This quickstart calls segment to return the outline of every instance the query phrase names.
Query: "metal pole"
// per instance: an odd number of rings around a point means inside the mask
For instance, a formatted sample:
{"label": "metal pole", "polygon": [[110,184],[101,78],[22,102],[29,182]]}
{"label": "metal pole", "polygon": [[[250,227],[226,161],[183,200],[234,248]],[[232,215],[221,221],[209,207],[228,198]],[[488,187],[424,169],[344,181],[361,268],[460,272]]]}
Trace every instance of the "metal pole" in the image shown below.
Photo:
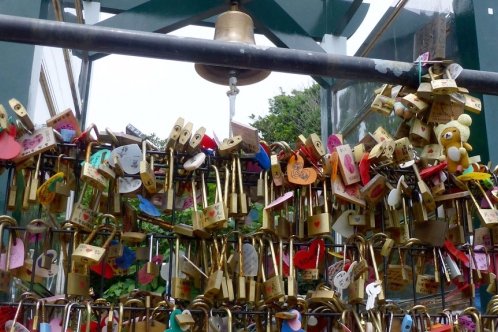
{"label": "metal pole", "polygon": [[[322,53],[272,47],[265,47],[236,43],[177,37],[145,32],[90,26],[5,15],[0,15],[0,40],[14,42],[84,50],[173,60],[247,69],[251,68],[317,76],[322,76],[416,86],[418,86],[418,67],[411,63]],[[471,91],[494,95],[498,95],[498,73],[464,69],[458,78],[457,83]]]}

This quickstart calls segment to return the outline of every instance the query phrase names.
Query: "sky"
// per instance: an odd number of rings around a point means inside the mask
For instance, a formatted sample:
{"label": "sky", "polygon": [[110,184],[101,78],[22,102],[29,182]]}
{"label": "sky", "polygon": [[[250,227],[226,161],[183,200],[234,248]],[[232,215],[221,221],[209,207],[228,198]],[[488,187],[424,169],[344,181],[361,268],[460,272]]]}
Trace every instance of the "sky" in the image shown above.
{"label": "sky", "polygon": [[[116,132],[125,131],[126,124],[130,123],[146,134],[154,133],[161,138],[167,138],[178,116],[193,123],[194,130],[201,126],[206,127],[208,135],[214,132],[221,140],[229,135],[229,101],[227,96],[228,86],[217,85],[202,78],[195,72],[193,63],[116,55],[110,55],[94,62],[93,66],[89,99],[87,124],[96,123],[102,131],[106,126]],[[312,85],[314,81],[310,76],[272,72],[268,78],[256,84],[238,87],[240,91],[236,98],[235,113],[234,120],[248,124],[252,121],[248,117],[252,114],[263,116],[269,112],[269,100],[282,92],[289,94],[294,90],[302,90]],[[380,18],[389,4],[388,1],[374,1],[365,21],[360,27],[355,35],[348,40],[348,54],[353,54],[373,26]],[[208,39],[213,39],[215,29],[189,26],[170,33],[174,35]],[[274,46],[267,38],[261,35],[255,35],[257,45]]]}

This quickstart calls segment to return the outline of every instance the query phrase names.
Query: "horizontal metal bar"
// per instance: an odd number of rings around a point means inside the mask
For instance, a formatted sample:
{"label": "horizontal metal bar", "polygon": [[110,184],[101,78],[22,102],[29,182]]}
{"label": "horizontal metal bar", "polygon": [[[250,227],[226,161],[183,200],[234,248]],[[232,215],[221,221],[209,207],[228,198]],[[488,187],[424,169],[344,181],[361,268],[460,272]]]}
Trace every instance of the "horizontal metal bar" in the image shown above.
{"label": "horizontal metal bar", "polygon": [[[251,68],[310,75],[417,86],[419,74],[417,66],[411,63],[340,55],[271,47],[266,47],[226,42],[171,36],[152,33],[58,22],[5,15],[0,15],[0,40],[14,42],[101,52],[201,63],[205,64],[247,69]],[[473,92],[498,95],[498,73],[464,69],[458,78],[457,83]]]}

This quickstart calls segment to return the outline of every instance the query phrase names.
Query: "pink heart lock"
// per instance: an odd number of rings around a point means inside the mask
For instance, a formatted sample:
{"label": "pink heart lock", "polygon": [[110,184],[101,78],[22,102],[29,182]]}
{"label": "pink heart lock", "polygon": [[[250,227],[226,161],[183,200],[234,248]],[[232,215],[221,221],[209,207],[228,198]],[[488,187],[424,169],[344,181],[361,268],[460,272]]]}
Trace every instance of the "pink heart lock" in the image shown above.
{"label": "pink heart lock", "polygon": [[[18,238],[16,238],[15,242],[12,246],[11,249],[10,262],[9,269],[15,269],[20,267],[24,265],[24,261],[25,253],[24,244],[22,240]],[[0,255],[0,269],[5,270],[6,264],[6,253],[4,253]]]}

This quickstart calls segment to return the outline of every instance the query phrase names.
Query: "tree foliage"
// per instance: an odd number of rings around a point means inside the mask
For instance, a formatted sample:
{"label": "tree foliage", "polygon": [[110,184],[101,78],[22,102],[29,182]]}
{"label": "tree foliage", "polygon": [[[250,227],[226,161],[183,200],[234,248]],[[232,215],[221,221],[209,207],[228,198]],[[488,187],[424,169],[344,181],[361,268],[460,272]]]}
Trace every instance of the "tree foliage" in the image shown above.
{"label": "tree foliage", "polygon": [[269,100],[269,113],[263,117],[252,114],[250,118],[255,121],[251,125],[259,130],[264,140],[270,143],[280,141],[285,141],[290,143],[294,143],[298,135],[302,134],[307,137],[309,134],[314,133],[320,134],[320,88],[318,84],[315,84],[301,91],[293,90],[289,96],[282,91],[281,94],[276,96]]}

